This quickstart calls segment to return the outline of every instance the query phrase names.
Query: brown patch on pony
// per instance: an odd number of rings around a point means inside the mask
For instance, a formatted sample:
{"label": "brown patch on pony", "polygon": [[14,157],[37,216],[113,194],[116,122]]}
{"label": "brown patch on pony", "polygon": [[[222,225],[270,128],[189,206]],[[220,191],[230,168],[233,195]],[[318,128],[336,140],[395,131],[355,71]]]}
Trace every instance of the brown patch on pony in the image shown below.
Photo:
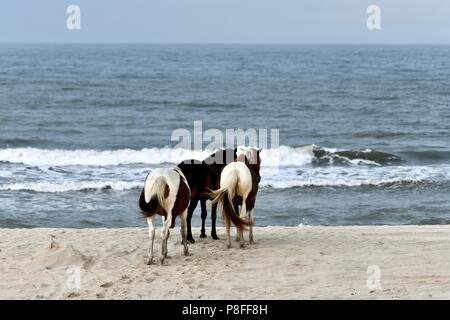
{"label": "brown patch on pony", "polygon": [[180,176],[180,181],[174,206],[172,209],[172,220],[170,228],[174,228],[175,224],[175,219],[177,216],[182,214],[187,208],[189,204],[190,198],[190,191],[186,181]]}
{"label": "brown patch on pony", "polygon": [[252,177],[252,189],[248,196],[246,200],[246,206],[247,210],[251,210],[255,207],[256,198],[259,186],[259,182],[261,181],[260,172],[260,167],[261,163],[260,152],[262,150],[256,149],[251,149],[250,159],[244,154],[240,154],[239,156],[245,156],[245,163],[249,169]]}

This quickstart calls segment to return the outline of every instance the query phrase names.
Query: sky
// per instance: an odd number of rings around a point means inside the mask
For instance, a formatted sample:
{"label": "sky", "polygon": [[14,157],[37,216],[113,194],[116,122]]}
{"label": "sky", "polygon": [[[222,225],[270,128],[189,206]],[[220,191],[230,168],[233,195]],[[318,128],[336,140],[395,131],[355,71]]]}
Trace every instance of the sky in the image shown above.
{"label": "sky", "polygon": [[[450,0],[265,0],[69,0],[2,0],[0,4],[0,42],[100,43],[359,43],[439,43],[450,44]],[[81,30],[67,30],[66,21],[69,16],[66,12],[67,7],[72,4],[81,7]],[[366,21],[369,16],[366,12],[367,7],[374,4],[381,8],[381,30],[367,30]]]}

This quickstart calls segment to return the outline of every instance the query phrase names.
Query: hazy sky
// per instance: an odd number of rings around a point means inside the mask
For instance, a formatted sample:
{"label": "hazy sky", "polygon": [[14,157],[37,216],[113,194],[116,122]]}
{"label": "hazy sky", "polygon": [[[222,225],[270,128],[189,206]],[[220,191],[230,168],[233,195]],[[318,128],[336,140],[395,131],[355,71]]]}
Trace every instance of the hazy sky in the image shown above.
{"label": "hazy sky", "polygon": [[[0,42],[127,42],[186,43],[450,43],[450,0],[444,0],[281,0],[70,0],[2,0],[0,4]],[[66,27],[66,9],[71,3],[81,6],[81,30],[69,31]],[[371,3],[381,6],[381,31],[369,31],[366,26],[367,15],[366,10]]]}

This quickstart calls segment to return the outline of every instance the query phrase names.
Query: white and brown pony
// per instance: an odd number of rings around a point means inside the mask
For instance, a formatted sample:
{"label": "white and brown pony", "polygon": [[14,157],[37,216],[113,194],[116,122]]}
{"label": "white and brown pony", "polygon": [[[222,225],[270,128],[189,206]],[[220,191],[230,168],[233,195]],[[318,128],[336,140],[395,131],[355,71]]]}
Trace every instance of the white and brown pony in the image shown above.
{"label": "white and brown pony", "polygon": [[[220,202],[227,234],[227,247],[231,248],[231,240],[230,231],[231,221],[236,226],[238,238],[240,242],[240,247],[244,247],[244,242],[243,231],[246,226],[249,226],[249,243],[254,243],[253,235],[254,213],[254,209],[258,187],[260,180],[260,149],[254,148],[240,148],[237,153],[236,161],[225,166],[221,173],[220,182],[220,188],[212,193],[212,204]],[[242,207],[238,216],[239,206]],[[247,212],[249,212],[249,216],[247,221]]]}
{"label": "white and brown pony", "polygon": [[162,265],[167,255],[167,243],[170,232],[168,228],[174,228],[175,224],[175,218],[179,215],[181,219],[181,230],[182,242],[184,246],[184,255],[188,255],[186,222],[187,216],[187,210],[190,200],[190,189],[185,177],[179,168],[175,167],[174,169],[162,168],[153,170],[146,178],[144,186],[139,199],[139,207],[142,213],[147,220],[149,229],[150,244],[147,264],[152,264],[153,260],[153,245],[155,233],[154,220],[155,214],[161,215],[163,222],[161,233],[161,241],[162,239],[160,262]]}

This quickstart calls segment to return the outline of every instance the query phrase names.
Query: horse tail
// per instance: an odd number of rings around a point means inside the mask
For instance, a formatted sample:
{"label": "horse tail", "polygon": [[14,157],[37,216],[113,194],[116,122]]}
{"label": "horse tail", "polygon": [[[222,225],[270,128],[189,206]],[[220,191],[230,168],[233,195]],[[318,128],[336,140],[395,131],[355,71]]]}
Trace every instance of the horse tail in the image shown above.
{"label": "horse tail", "polygon": [[217,204],[215,203],[221,202],[223,212],[226,217],[232,221],[234,225],[238,228],[242,228],[245,226],[249,226],[253,224],[245,220],[241,219],[235,209],[234,205],[233,200],[236,194],[236,191],[239,180],[238,171],[233,169],[230,174],[225,181],[222,182],[223,186],[216,191],[212,191],[210,195],[211,197],[212,204]]}
{"label": "horse tail", "polygon": [[146,217],[151,217],[157,212],[158,208],[163,208],[164,199],[168,196],[169,192],[169,188],[166,181],[163,177],[158,177],[154,182],[152,187],[153,191],[150,197],[149,203],[145,201],[145,186],[142,190],[139,200],[139,207],[143,216]]}

